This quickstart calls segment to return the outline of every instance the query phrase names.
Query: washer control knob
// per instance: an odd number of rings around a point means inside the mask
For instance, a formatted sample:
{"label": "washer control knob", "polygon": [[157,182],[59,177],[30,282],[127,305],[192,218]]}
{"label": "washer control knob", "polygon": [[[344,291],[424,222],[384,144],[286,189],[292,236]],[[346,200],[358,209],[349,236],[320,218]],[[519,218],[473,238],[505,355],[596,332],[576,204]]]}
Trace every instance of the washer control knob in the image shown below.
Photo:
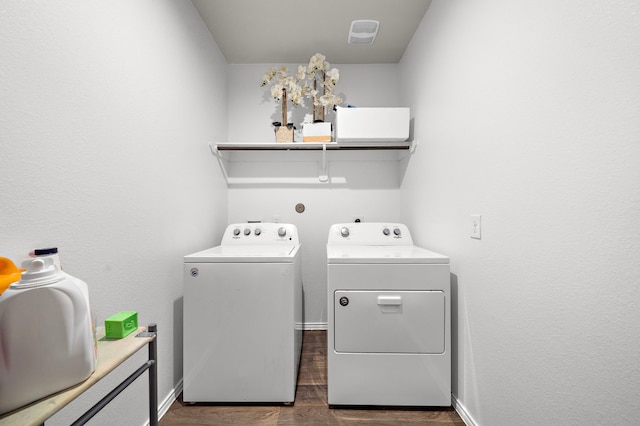
{"label": "washer control knob", "polygon": [[390,230],[388,228],[384,228],[383,230],[383,234],[387,236],[390,235]]}
{"label": "washer control knob", "polygon": [[285,236],[287,232],[285,227],[280,227],[278,230],[278,236],[283,237]]}
{"label": "washer control knob", "polygon": [[261,235],[261,230],[260,228],[257,228],[254,230],[254,234],[257,236]]}
{"label": "washer control knob", "polygon": [[236,236],[240,235],[240,231],[241,232],[239,228],[235,228],[233,231],[233,235]]}
{"label": "washer control knob", "polygon": [[245,228],[244,231],[244,235],[248,236],[249,234],[250,236],[251,232],[250,228]]}
{"label": "washer control knob", "polygon": [[349,236],[350,233],[348,228],[347,227],[343,227],[342,229],[341,227],[341,236],[345,238]]}
{"label": "washer control knob", "polygon": [[399,228],[395,228],[393,232],[395,234],[393,235],[400,236],[401,234],[401,232]]}

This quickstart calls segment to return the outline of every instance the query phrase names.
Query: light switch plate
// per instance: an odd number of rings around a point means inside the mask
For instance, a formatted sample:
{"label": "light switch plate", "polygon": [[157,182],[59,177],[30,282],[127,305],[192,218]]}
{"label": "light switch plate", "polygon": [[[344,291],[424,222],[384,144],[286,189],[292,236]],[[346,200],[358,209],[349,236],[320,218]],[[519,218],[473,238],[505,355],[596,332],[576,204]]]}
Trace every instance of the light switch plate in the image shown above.
{"label": "light switch plate", "polygon": [[471,230],[470,237],[476,239],[481,239],[481,215],[471,215],[470,219],[471,223]]}

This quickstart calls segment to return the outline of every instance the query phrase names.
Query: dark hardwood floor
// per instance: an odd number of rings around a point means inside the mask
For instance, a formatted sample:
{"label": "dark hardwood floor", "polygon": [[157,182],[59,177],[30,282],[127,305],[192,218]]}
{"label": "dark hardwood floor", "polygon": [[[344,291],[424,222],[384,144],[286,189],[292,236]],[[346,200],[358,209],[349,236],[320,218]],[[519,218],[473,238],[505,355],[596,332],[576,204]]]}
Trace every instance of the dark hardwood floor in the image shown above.
{"label": "dark hardwood floor", "polygon": [[302,354],[295,402],[292,406],[202,405],[183,404],[181,396],[173,403],[168,411],[159,422],[160,426],[205,425],[349,425],[353,424],[368,425],[465,425],[453,408],[422,409],[404,408],[328,408],[326,382],[327,384],[326,366],[327,354],[326,331],[314,330],[304,332]]}

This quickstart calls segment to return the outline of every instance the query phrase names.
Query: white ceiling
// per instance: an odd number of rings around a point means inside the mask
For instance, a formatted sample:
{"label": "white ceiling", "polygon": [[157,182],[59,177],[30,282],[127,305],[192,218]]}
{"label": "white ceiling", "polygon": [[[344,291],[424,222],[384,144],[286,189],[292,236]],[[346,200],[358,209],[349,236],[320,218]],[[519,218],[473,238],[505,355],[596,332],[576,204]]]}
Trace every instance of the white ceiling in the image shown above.
{"label": "white ceiling", "polygon": [[[191,0],[223,53],[229,64],[266,63],[306,63],[314,53],[323,53],[329,62],[345,64],[398,63],[430,4],[431,0],[262,0]],[[361,19],[380,20],[378,34],[373,45],[356,45],[346,43],[351,21]]]}

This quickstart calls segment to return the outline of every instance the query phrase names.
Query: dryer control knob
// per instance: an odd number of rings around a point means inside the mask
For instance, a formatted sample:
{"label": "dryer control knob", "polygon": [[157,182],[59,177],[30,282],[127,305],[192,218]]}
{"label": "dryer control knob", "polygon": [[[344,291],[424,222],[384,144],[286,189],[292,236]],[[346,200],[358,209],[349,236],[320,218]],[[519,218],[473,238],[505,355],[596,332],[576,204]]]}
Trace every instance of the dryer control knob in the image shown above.
{"label": "dryer control knob", "polygon": [[281,226],[278,230],[278,236],[283,237],[286,235],[286,228],[282,227]]}
{"label": "dryer control knob", "polygon": [[247,236],[251,234],[251,230],[249,228],[245,228],[244,231],[244,235],[246,235]]}
{"label": "dryer control knob", "polygon": [[233,231],[233,235],[236,236],[240,235],[240,230],[239,228],[235,228]]}
{"label": "dryer control knob", "polygon": [[341,230],[341,236],[346,238],[347,237],[348,237],[350,233],[348,228],[347,227],[343,227]]}
{"label": "dryer control knob", "polygon": [[390,230],[388,228],[384,228],[383,230],[383,234],[388,236],[389,234],[390,236]]}
{"label": "dryer control knob", "polygon": [[400,236],[401,234],[401,232],[399,228],[395,228],[394,231],[393,231],[396,236]]}
{"label": "dryer control knob", "polygon": [[257,228],[254,230],[254,234],[257,236],[261,235],[261,230],[260,228]]}

